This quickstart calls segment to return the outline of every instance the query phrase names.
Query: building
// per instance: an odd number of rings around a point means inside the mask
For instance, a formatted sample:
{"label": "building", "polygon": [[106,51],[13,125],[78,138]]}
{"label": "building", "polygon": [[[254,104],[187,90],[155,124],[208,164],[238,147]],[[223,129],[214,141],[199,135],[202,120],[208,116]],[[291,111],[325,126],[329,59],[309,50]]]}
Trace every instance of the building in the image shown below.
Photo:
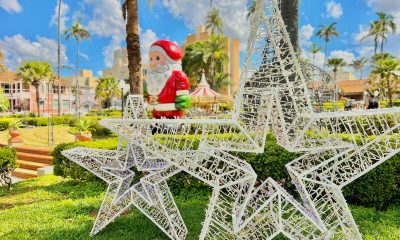
{"label": "building", "polygon": [[[336,72],[336,80],[337,82],[341,81],[358,80],[354,75],[352,72],[344,71],[340,71],[340,70]],[[333,78],[335,74],[331,71],[327,73]]]}
{"label": "building", "polygon": [[[93,72],[90,70],[81,70],[79,73],[78,80],[80,91],[80,105],[81,113],[86,113],[91,110],[98,107],[99,105],[96,99],[95,92],[96,86],[97,88],[98,78],[93,77]],[[76,112],[76,107],[75,94],[74,94],[76,86],[76,76],[68,76],[66,77],[62,77],[63,82],[69,83],[71,90],[72,90],[71,95],[74,101],[71,104],[71,112]]]}
{"label": "building", "polygon": [[[228,37],[224,37],[226,45],[226,53],[228,57],[228,61],[224,67],[225,72],[229,74],[230,80],[229,85],[222,89],[220,93],[233,96],[237,91],[239,87],[240,75],[240,40],[235,38]],[[210,31],[206,31],[204,26],[198,26],[195,34],[188,35],[186,41],[182,45],[183,52],[185,52],[185,45],[193,43],[200,41],[207,41],[210,39],[211,33]],[[202,70],[200,68],[199,72]]]}
{"label": "building", "polygon": [[[36,90],[31,84],[24,84],[22,80],[17,78],[17,74],[14,72],[0,72],[0,84],[4,91],[4,95],[10,101],[9,112],[32,112],[37,113],[38,111],[36,99]],[[58,114],[58,81],[56,81],[56,86],[53,87],[53,91],[51,93],[49,84],[44,82],[39,86],[39,95],[40,111],[41,115]],[[62,108],[61,112],[65,114],[71,112],[71,104],[73,100],[68,83],[62,81],[61,88],[61,94]]]}
{"label": "building", "polygon": [[340,93],[343,97],[357,101],[361,101],[364,100],[364,92],[370,88],[369,84],[369,80],[365,79],[363,80],[346,80],[338,81],[337,84],[337,89],[340,90]]}
{"label": "building", "polygon": [[[108,69],[104,69],[103,72],[103,77],[112,77],[118,80],[124,79],[125,80],[129,79],[128,57],[127,49],[125,48],[121,48],[123,49],[118,49],[114,51],[114,63],[112,67]],[[147,75],[148,69],[148,64],[146,63],[142,63],[142,79],[145,80]]]}

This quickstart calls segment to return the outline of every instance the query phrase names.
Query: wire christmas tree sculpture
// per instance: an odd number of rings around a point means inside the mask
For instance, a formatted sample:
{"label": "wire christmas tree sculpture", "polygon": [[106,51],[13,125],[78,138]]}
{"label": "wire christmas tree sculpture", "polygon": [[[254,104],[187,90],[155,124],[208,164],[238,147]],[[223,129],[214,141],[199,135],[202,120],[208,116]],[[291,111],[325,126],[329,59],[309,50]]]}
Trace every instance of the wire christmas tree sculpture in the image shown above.
{"label": "wire christmas tree sculpture", "polygon": [[[344,198],[341,189],[399,152],[400,138],[396,137],[399,133],[400,124],[399,117],[400,109],[359,110],[348,112],[315,112],[308,85],[311,81],[297,59],[280,14],[278,2],[274,0],[261,0],[256,11],[253,15],[245,65],[242,73],[241,84],[235,100],[235,109],[229,118],[175,119],[146,119],[142,96],[129,96],[124,120],[102,120],[101,124],[120,135],[120,146],[114,151],[80,148],[63,151],[64,155],[107,182],[109,186],[91,234],[97,234],[132,204],[150,219],[171,239],[186,239],[187,229],[167,185],[167,179],[183,171],[211,186],[213,191],[204,221],[200,239],[272,239],[280,233],[291,239],[363,239]],[[286,166],[301,197],[300,203],[271,178],[256,187],[257,176],[253,169],[245,160],[235,157],[231,152],[263,153],[268,130],[273,131],[279,144],[290,151],[304,154]],[[132,168],[149,173],[139,181],[132,185],[134,174]],[[189,134],[198,136],[199,141],[194,138],[180,137]]]}

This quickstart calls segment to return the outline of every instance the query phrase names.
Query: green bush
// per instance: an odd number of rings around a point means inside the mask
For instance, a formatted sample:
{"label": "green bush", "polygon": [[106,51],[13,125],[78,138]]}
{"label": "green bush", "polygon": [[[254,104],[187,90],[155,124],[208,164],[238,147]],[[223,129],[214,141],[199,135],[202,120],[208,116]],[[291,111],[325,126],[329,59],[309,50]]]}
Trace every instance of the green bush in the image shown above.
{"label": "green bush", "polygon": [[[398,154],[366,175],[344,188],[344,195],[349,203],[371,207],[378,209],[383,209],[393,203],[400,203],[400,154]],[[263,181],[269,177],[283,184],[290,193],[295,193],[294,187],[291,183],[291,179],[285,167],[285,165],[299,156],[297,154],[289,152],[277,144],[273,134],[268,134],[264,153],[260,154],[246,153],[232,153],[251,164],[258,177],[259,181]],[[100,140],[87,143],[80,143],[64,144],[57,146],[53,153],[54,158],[55,172],[58,175],[71,177],[76,179],[87,180],[95,179],[95,177],[77,165],[71,162],[60,154],[61,150],[69,149],[78,146],[106,149],[115,149],[117,146],[117,140]],[[168,183],[171,187],[171,191],[175,194],[192,196],[193,194],[204,193],[208,192],[208,187],[198,180],[193,178],[186,174],[181,173],[168,180]],[[183,140],[174,142],[182,148],[186,139],[191,138],[194,142],[193,147],[197,149],[201,136],[199,135],[190,135],[186,136],[175,136]],[[166,135],[160,135],[155,137],[163,144],[166,142]],[[235,137],[235,134],[225,135],[222,134],[217,136],[225,139]],[[342,133],[341,137],[346,141],[350,141],[351,135]],[[359,140],[356,135],[356,140]]]}
{"label": "green bush", "polygon": [[400,203],[400,154],[398,154],[393,157],[381,165],[344,188],[344,195],[349,203],[360,205],[368,207],[373,207],[379,210],[383,210],[390,206],[390,204],[396,203]]}
{"label": "green bush", "polygon": [[92,129],[91,132],[93,136],[99,137],[108,136],[112,136],[113,134],[114,133],[110,130],[99,124],[99,122],[94,122],[91,128]]}
{"label": "green bush", "polygon": [[3,131],[8,129],[10,120],[8,119],[0,119],[0,131]]}
{"label": "green bush", "polygon": [[10,172],[16,168],[16,153],[15,149],[6,147],[7,148],[0,148],[0,183],[5,183],[8,187],[9,190],[11,187],[12,180],[11,179]]}
{"label": "green bush", "polygon": [[69,177],[80,180],[89,181],[96,179],[94,175],[86,170],[80,166],[74,163],[62,155],[62,151],[70,149],[76,147],[84,147],[102,149],[112,150],[117,148],[118,144],[117,139],[110,139],[106,140],[101,140],[88,142],[65,143],[57,145],[53,151],[52,156],[53,156],[54,174],[58,176]]}
{"label": "green bush", "polygon": [[4,169],[5,168],[10,169],[12,170],[16,168],[16,152],[14,148],[4,147],[5,148],[0,148],[0,169]]}

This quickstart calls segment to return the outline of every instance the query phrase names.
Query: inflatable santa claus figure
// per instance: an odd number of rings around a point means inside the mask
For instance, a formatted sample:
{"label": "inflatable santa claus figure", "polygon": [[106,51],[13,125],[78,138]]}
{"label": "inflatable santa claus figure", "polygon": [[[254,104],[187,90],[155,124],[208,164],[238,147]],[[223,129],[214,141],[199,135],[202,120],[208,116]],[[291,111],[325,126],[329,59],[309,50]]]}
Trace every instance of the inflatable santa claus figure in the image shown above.
{"label": "inflatable santa claus figure", "polygon": [[182,70],[181,64],[182,54],[181,49],[173,42],[165,40],[160,40],[154,43],[153,43],[150,49],[149,59],[150,71],[146,78],[146,85],[148,96],[148,105],[147,110],[152,112],[153,118],[178,118],[183,117],[185,113],[185,109],[190,107],[191,103],[191,98],[189,94],[189,85],[187,76]]}

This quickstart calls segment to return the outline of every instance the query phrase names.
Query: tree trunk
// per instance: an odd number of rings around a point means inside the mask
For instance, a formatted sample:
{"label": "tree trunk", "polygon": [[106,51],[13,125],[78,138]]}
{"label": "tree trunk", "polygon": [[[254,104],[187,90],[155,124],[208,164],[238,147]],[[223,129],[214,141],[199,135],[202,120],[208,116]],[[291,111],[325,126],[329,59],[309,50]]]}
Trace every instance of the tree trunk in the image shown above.
{"label": "tree trunk", "polygon": [[39,93],[40,95],[39,90],[40,85],[41,84],[35,86],[36,93],[36,97],[35,95],[36,98],[36,100],[38,111],[38,117],[40,117],[40,108],[39,95],[40,97]]}
{"label": "tree trunk", "polygon": [[393,107],[392,94],[392,92],[390,82],[390,77],[391,76],[387,77],[387,85],[388,91],[389,107],[391,108]]}
{"label": "tree trunk", "polygon": [[374,55],[376,55],[378,50],[378,39],[379,38],[375,37],[374,42]]}
{"label": "tree trunk", "polygon": [[382,58],[383,60],[384,48],[384,38],[382,38],[381,46],[381,50]]}
{"label": "tree trunk", "polygon": [[76,109],[78,120],[80,117],[80,92],[79,75],[79,40],[77,37],[76,42],[77,42],[76,57],[76,92],[76,100],[75,98],[76,105]]}
{"label": "tree trunk", "polygon": [[324,73],[326,70],[326,64],[327,60],[326,62],[327,57],[327,53],[328,41],[325,41],[325,49],[324,64],[324,68],[323,66]]}
{"label": "tree trunk", "polygon": [[141,94],[143,90],[141,89],[143,88],[141,78],[141,56],[140,47],[139,30],[138,7],[138,0],[127,0],[127,21],[126,28],[127,38],[126,36],[128,58],[129,78],[130,90],[131,94]]}
{"label": "tree trunk", "polygon": [[297,54],[299,49],[298,38],[298,25],[299,19],[298,15],[299,5],[299,0],[281,0],[281,14],[284,22],[286,26],[287,31],[289,34],[290,40],[293,46],[295,53]]}

